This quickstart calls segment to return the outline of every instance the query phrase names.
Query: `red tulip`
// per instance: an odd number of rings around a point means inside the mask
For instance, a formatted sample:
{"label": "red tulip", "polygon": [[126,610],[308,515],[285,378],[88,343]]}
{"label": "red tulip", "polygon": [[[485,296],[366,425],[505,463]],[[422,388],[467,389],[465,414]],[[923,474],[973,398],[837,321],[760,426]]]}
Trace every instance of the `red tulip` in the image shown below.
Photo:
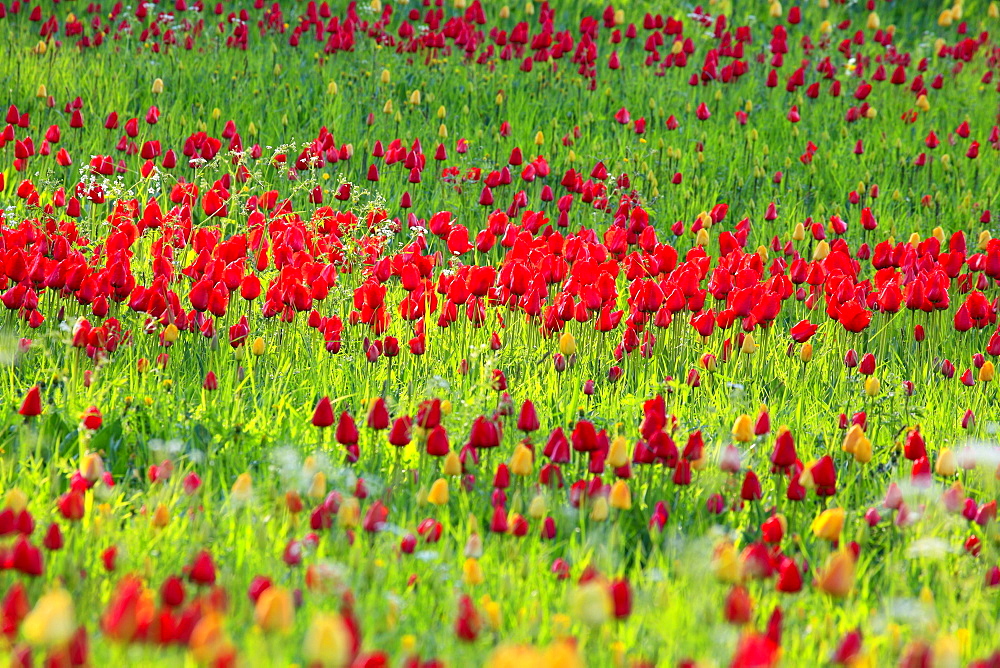
{"label": "red tulip", "polygon": [[744,500],[749,501],[760,500],[762,497],[762,489],[758,478],[753,471],[747,471],[741,486],[740,497]]}
{"label": "red tulip", "polygon": [[372,404],[367,417],[367,424],[369,428],[376,430],[383,430],[389,428],[389,416],[385,400],[379,396]]}
{"label": "red tulip", "polygon": [[632,594],[627,580],[622,579],[612,581],[610,586],[612,599],[614,606],[614,618],[621,619],[627,618],[631,613],[632,609]]}
{"label": "red tulip", "polygon": [[82,421],[83,425],[86,429],[94,431],[101,427],[103,420],[100,410],[95,406],[89,406],[83,414]]}
{"label": "red tulip", "polygon": [[[343,411],[339,418],[335,434],[336,441],[343,445],[353,445],[358,443],[359,437],[359,432],[353,419],[347,411]],[[314,424],[316,424],[315,415],[314,417]],[[317,406],[317,412],[320,407]]]}
{"label": "red tulip", "polygon": [[42,543],[46,549],[50,551],[57,551],[63,548],[64,542],[63,536],[59,525],[54,522],[50,524]]}
{"label": "red tulip", "polygon": [[744,587],[737,585],[732,588],[727,595],[724,604],[724,617],[729,623],[737,625],[747,624],[752,620],[753,604],[748,591]]}
{"label": "red tulip", "polygon": [[203,550],[198,552],[187,570],[187,574],[190,581],[199,585],[214,585],[216,578],[216,569],[211,554],[207,551]]}
{"label": "red tulip", "polygon": [[33,417],[41,414],[42,408],[40,390],[37,385],[30,388],[26,394],[18,411],[20,415],[27,417]]}
{"label": "red tulip", "polygon": [[466,594],[460,598],[458,606],[458,612],[455,623],[455,632],[460,641],[470,642],[474,641],[478,636],[481,626],[481,621],[470,596]]}
{"label": "red tulip", "polygon": [[185,595],[183,581],[178,576],[168,576],[164,581],[160,590],[160,598],[164,605],[170,607],[175,608],[180,606],[184,603]]}
{"label": "red tulip", "polygon": [[534,405],[530,400],[526,400],[522,406],[517,423],[517,429],[526,433],[536,431],[540,426],[537,414]]}
{"label": "red tulip", "polygon": [[322,428],[331,426],[334,420],[334,416],[332,406],[328,396],[324,396],[319,401],[315,407],[312,422],[314,426]]}

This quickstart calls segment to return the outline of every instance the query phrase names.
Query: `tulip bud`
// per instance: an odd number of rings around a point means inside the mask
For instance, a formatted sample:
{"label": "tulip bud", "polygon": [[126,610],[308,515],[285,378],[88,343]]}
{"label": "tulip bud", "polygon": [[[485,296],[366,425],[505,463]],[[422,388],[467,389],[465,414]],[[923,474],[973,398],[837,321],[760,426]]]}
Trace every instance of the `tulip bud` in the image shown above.
{"label": "tulip bud", "polygon": [[234,504],[244,504],[248,502],[252,495],[252,479],[249,473],[241,473],[238,477],[233,486],[231,492],[231,499]]}
{"label": "tulip bud", "polygon": [[860,425],[855,424],[847,431],[842,444],[842,451],[853,454],[855,451],[857,443],[865,436],[864,432]]}
{"label": "tulip bud", "polygon": [[872,458],[872,445],[870,440],[865,436],[863,434],[856,444],[853,453],[855,461],[862,464],[868,463]]}
{"label": "tulip bud", "polygon": [[291,593],[283,587],[271,586],[264,590],[259,596],[256,603],[254,613],[254,622],[265,632],[275,632],[282,633],[287,631],[294,625],[294,602]]}
{"label": "tulip bud", "polygon": [[7,492],[5,496],[5,505],[13,511],[14,513],[19,514],[26,509],[28,501],[28,497],[23,491],[18,488],[14,488]]}
{"label": "tulip bud", "polygon": [[528,516],[535,520],[542,519],[547,513],[547,505],[544,498],[541,494],[537,494],[530,502],[528,510]]}
{"label": "tulip bud", "polygon": [[631,494],[626,482],[623,480],[618,480],[612,486],[610,494],[610,504],[612,508],[623,510],[629,510],[632,506]]}
{"label": "tulip bud", "polygon": [[77,628],[74,618],[73,599],[66,590],[59,588],[41,596],[34,607],[23,620],[21,630],[25,639],[31,644],[49,647],[55,647],[63,645],[71,639]]}
{"label": "tulip bud", "polygon": [[559,339],[559,350],[562,355],[567,356],[576,353],[577,349],[575,338],[570,332],[564,332]]}
{"label": "tulip bud", "polygon": [[314,665],[339,668],[350,664],[353,647],[353,643],[351,633],[340,615],[335,614],[318,614],[313,617],[305,635],[302,652],[306,665]]}
{"label": "tulip bud", "polygon": [[338,526],[345,528],[353,528],[358,525],[360,518],[360,501],[355,497],[351,496],[344,499],[341,504],[338,510],[337,515]]}
{"label": "tulip bud", "polygon": [[619,435],[610,444],[606,461],[608,465],[616,469],[628,463],[629,457],[627,441],[624,437]]}
{"label": "tulip bud", "polygon": [[840,536],[846,514],[844,508],[832,508],[824,511],[814,519],[811,525],[811,530],[816,537],[833,542],[838,540]]}
{"label": "tulip bud", "polygon": [[594,502],[591,509],[590,518],[592,521],[599,522],[605,521],[608,517],[609,513],[609,508],[607,500],[603,496],[599,496]]}
{"label": "tulip bud", "polygon": [[94,483],[102,477],[105,471],[103,460],[99,454],[88,452],[81,458],[80,472],[81,476],[89,482]]}
{"label": "tulip bud", "polygon": [[317,471],[313,474],[307,494],[310,498],[317,499],[324,498],[326,495],[327,482],[325,473],[322,471]]}
{"label": "tulip bud", "polygon": [[738,417],[734,423],[731,431],[734,440],[744,443],[752,441],[754,437],[753,430],[753,424],[749,415],[743,414]]}
{"label": "tulip bud", "polygon": [[841,550],[832,555],[827,562],[825,568],[819,573],[816,583],[817,588],[835,598],[842,598],[847,596],[853,588],[855,576],[855,560],[853,554],[848,551]]}
{"label": "tulip bud", "polygon": [[442,474],[448,476],[456,476],[462,474],[462,467],[459,454],[452,449],[444,458],[442,466]]}
{"label": "tulip bud", "polygon": [[475,558],[477,559],[481,557],[483,552],[482,540],[478,533],[471,533],[467,541],[464,551],[465,556],[471,558]]}
{"label": "tulip bud", "polygon": [[738,554],[734,545],[727,541],[716,546],[713,552],[711,563],[711,568],[716,578],[724,582],[737,582],[740,578],[740,571]]}
{"label": "tulip bud", "polygon": [[166,505],[161,503],[157,507],[153,514],[151,521],[152,526],[159,529],[168,525],[170,520],[170,514]]}
{"label": "tulip bud", "polygon": [[256,337],[251,346],[251,351],[254,356],[259,357],[263,355],[265,351],[265,343],[263,337]]}
{"label": "tulip bud", "polygon": [[938,455],[935,465],[935,473],[943,477],[949,477],[954,476],[957,472],[957,460],[955,455],[951,449],[947,448],[943,448]]}
{"label": "tulip bud", "polygon": [[516,447],[511,459],[510,468],[511,473],[520,476],[527,476],[531,474],[533,466],[533,453],[525,444],[518,444]]}
{"label": "tulip bud", "polygon": [[427,497],[427,501],[432,504],[440,506],[448,503],[449,497],[449,492],[447,480],[443,478],[439,478],[432,485]]}
{"label": "tulip bud", "polygon": [[576,618],[584,625],[595,628],[600,626],[611,617],[614,609],[612,597],[606,586],[595,578],[579,585],[571,594],[570,606]]}
{"label": "tulip bud", "polygon": [[463,582],[468,586],[480,585],[484,580],[483,572],[477,559],[470,557],[463,562]]}

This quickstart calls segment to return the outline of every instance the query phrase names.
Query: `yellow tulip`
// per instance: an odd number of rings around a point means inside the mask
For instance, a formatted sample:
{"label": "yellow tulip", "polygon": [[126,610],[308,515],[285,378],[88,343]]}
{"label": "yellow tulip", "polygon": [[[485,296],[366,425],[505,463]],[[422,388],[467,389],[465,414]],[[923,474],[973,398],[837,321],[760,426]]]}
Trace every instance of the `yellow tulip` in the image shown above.
{"label": "yellow tulip", "polygon": [[427,497],[427,501],[432,504],[440,506],[448,503],[449,497],[448,481],[444,478],[438,478],[432,485]]}
{"label": "yellow tulip", "polygon": [[629,510],[632,506],[631,494],[627,483],[623,480],[617,480],[611,488],[610,497],[610,503],[611,507],[621,510]]}
{"label": "yellow tulip", "polygon": [[502,614],[499,602],[490,599],[487,595],[481,603],[481,607],[484,613],[487,623],[492,630],[499,630],[502,623]]}
{"label": "yellow tulip", "polygon": [[189,642],[189,646],[196,661],[203,664],[210,663],[222,654],[228,643],[222,624],[221,614],[210,612],[203,616],[193,629]]}
{"label": "yellow tulip", "polygon": [[610,618],[613,611],[613,602],[607,587],[602,583],[596,580],[591,580],[575,588],[571,594],[570,607],[575,618],[586,626],[593,627],[599,627]]}
{"label": "yellow tulip", "polygon": [[240,504],[248,502],[252,495],[252,479],[249,473],[244,473],[239,475],[231,490],[231,498],[233,502]]}
{"label": "yellow tulip", "polygon": [[317,499],[326,497],[327,482],[325,473],[322,471],[317,471],[313,474],[307,494],[310,498]]}
{"label": "yellow tulip", "polygon": [[162,503],[158,505],[151,518],[151,522],[152,526],[159,529],[168,525],[170,520],[170,514],[166,505]]}
{"label": "yellow tulip", "polygon": [[842,444],[842,451],[854,454],[857,444],[865,435],[860,425],[854,424],[847,432]]}
{"label": "yellow tulip", "polygon": [[590,515],[590,520],[598,522],[604,521],[608,518],[609,512],[609,508],[607,500],[603,496],[599,496],[593,504]]}
{"label": "yellow tulip", "polygon": [[348,497],[342,501],[337,514],[338,526],[345,528],[353,528],[357,526],[360,516],[360,503],[356,497]]}
{"label": "yellow tulip", "polygon": [[853,555],[846,551],[838,551],[829,558],[824,569],[819,573],[816,584],[820,590],[835,598],[842,598],[847,596],[853,588],[855,577],[855,564]]}
{"label": "yellow tulip", "polygon": [[870,462],[873,454],[872,445],[870,441],[866,436],[862,436],[856,444],[853,454],[855,461],[862,464]]}
{"label": "yellow tulip", "polygon": [[251,351],[253,355],[259,357],[263,355],[265,351],[265,343],[263,337],[256,337],[252,343],[251,347]]}
{"label": "yellow tulip", "polygon": [[468,557],[463,564],[463,582],[467,585],[474,586],[484,582],[484,578],[482,570],[478,561],[476,558]]}
{"label": "yellow tulip", "polygon": [[725,541],[715,547],[711,560],[711,569],[716,578],[723,582],[731,583],[736,582],[740,579],[740,568],[737,550],[732,543]]}
{"label": "yellow tulip", "polygon": [[814,519],[811,525],[811,529],[815,536],[832,542],[839,539],[843,526],[846,514],[844,508],[832,508],[824,511]]}
{"label": "yellow tulip", "polygon": [[577,349],[575,338],[570,332],[565,332],[560,336],[559,343],[559,352],[567,356],[576,353]]}
{"label": "yellow tulip", "polygon": [[529,505],[528,512],[528,516],[536,520],[544,518],[547,513],[547,505],[544,496],[538,493],[532,500]]}
{"label": "yellow tulip", "polygon": [[956,457],[952,450],[948,448],[943,448],[939,454],[935,466],[935,472],[944,477],[950,477],[955,475],[958,469]]}
{"label": "yellow tulip", "polygon": [[303,657],[307,665],[325,668],[343,668],[349,665],[351,656],[352,643],[350,634],[340,615],[334,614],[317,614],[311,621],[305,636],[303,644]]}
{"label": "yellow tulip", "polygon": [[815,247],[812,257],[813,261],[817,261],[825,259],[830,253],[830,247],[826,240],[821,240]]}
{"label": "yellow tulip", "polygon": [[5,504],[15,513],[19,513],[26,509],[28,501],[27,495],[23,491],[18,488],[10,489],[5,496]]}
{"label": "yellow tulip", "polygon": [[62,645],[68,642],[76,631],[73,600],[70,594],[64,589],[57,589],[41,596],[34,607],[23,620],[22,629],[24,637],[30,644],[49,647]]}
{"label": "yellow tulip", "polygon": [[447,476],[456,476],[461,474],[462,470],[460,458],[457,452],[451,450],[444,458],[442,469],[442,473]]}
{"label": "yellow tulip", "polygon": [[618,468],[627,464],[629,460],[628,446],[625,438],[619,435],[613,439],[610,445],[606,461],[608,465],[614,468]]}
{"label": "yellow tulip", "polygon": [[290,629],[294,623],[294,602],[292,596],[287,589],[277,586],[271,586],[261,593],[255,606],[254,617],[255,622],[264,632],[276,632],[281,633]]}
{"label": "yellow tulip", "polygon": [[749,415],[742,414],[734,422],[731,432],[734,440],[744,443],[752,441],[754,437],[753,423]]}
{"label": "yellow tulip", "polygon": [[81,463],[79,469],[81,476],[86,480],[90,482],[95,482],[102,477],[105,471],[104,463],[100,455],[96,453],[88,452],[81,459]]}
{"label": "yellow tulip", "polygon": [[993,362],[988,359],[979,370],[978,379],[982,382],[989,382],[993,380],[995,375],[995,366]]}
{"label": "yellow tulip", "polygon": [[527,476],[532,473],[533,465],[533,453],[525,444],[518,444],[516,447],[511,459],[510,468],[511,473],[520,476]]}

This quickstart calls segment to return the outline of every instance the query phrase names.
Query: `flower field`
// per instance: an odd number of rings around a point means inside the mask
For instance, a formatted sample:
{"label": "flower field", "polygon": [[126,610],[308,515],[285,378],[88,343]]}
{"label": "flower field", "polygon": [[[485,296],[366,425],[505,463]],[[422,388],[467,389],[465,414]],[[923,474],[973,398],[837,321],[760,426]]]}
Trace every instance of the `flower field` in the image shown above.
{"label": "flower field", "polygon": [[1000,667],[1000,409],[1000,229],[1000,7],[986,1],[846,0],[664,2],[573,0],[505,5],[500,0],[294,1],[150,0],[144,3],[0,0],[0,659],[18,667],[115,665],[360,667],[805,666]]}

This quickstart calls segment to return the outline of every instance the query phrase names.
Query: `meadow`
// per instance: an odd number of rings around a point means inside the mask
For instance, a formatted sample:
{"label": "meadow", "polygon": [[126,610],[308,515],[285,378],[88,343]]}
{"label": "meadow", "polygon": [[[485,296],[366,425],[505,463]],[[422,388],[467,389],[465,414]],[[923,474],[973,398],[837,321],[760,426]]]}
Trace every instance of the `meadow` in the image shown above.
{"label": "meadow", "polygon": [[993,1],[850,0],[655,2],[420,0],[341,2],[3,0],[0,12],[0,655],[13,666],[163,665],[352,667],[805,666],[1000,667],[999,393],[1000,234],[995,223],[1000,176],[1000,7]]}

